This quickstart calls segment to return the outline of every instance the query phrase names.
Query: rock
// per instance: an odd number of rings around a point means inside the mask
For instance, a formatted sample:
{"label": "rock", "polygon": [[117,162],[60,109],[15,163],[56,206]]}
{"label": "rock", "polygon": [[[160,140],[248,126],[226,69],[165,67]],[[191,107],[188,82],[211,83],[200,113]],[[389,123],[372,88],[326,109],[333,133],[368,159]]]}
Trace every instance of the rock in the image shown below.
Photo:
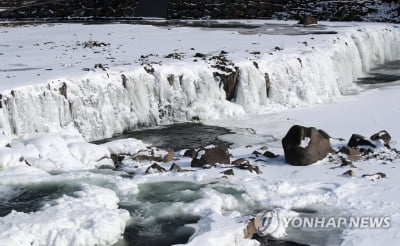
{"label": "rock", "polygon": [[280,156],[278,155],[277,155],[269,151],[265,151],[263,155],[268,158],[276,158]]}
{"label": "rock", "polygon": [[349,170],[345,172],[341,175],[347,176],[354,177],[355,177],[355,174],[353,170]]}
{"label": "rock", "polygon": [[389,145],[391,139],[391,135],[385,130],[383,130],[371,136],[370,139],[373,141],[381,140],[383,141],[385,145]]}
{"label": "rock", "polygon": [[374,180],[384,178],[386,178],[386,174],[381,172],[377,172],[379,173],[371,174],[365,174],[360,177],[364,178],[368,178]]}
{"label": "rock", "polygon": [[317,24],[317,20],[316,18],[312,16],[306,15],[307,16],[303,16],[298,23],[298,24],[307,25],[315,25]]}
{"label": "rock", "polygon": [[342,153],[346,155],[348,160],[353,161],[357,161],[361,159],[361,155],[360,151],[354,148],[350,147],[342,147],[339,151],[339,153]]}
{"label": "rock", "polygon": [[262,173],[259,168],[258,166],[250,165],[248,168],[248,169],[251,173],[254,172],[257,174],[258,174]]}
{"label": "rock", "polygon": [[147,169],[145,173],[148,174],[161,173],[166,172],[166,169],[160,166],[159,164],[155,163],[153,164],[148,168]]}
{"label": "rock", "polygon": [[184,171],[180,166],[175,163],[173,163],[170,168],[169,170],[171,171],[182,172]]}
{"label": "rock", "polygon": [[249,161],[245,159],[241,158],[242,159],[239,159],[234,162],[232,162],[237,168],[250,171],[250,172],[254,172],[258,174],[262,173],[261,172],[258,166],[251,165]]}
{"label": "rock", "polygon": [[63,84],[59,89],[60,94],[66,98],[67,100],[67,84],[64,82]]}
{"label": "rock", "polygon": [[352,168],[357,168],[357,167],[353,165],[352,161],[349,160],[341,156],[339,157],[341,162],[341,163],[340,167],[344,167],[346,166]]}
{"label": "rock", "polygon": [[257,157],[260,155],[263,155],[261,153],[257,151],[254,151],[251,153]]}
{"label": "rock", "polygon": [[230,163],[230,157],[229,153],[228,148],[225,144],[219,144],[217,145],[210,145],[206,147],[199,150],[196,154],[191,163],[192,168],[193,167],[202,167],[207,164],[211,165],[215,165],[217,163],[223,164],[227,164]]}
{"label": "rock", "polygon": [[286,162],[292,165],[303,166],[309,165],[325,158],[328,154],[333,152],[329,139],[329,135],[324,132],[313,127],[308,128],[302,126],[296,125],[291,127],[286,135],[282,140],[285,157]]}
{"label": "rock", "polygon": [[233,169],[229,169],[222,172],[224,175],[234,175],[234,173]]}
{"label": "rock", "polygon": [[197,152],[197,151],[193,149],[189,149],[185,151],[183,155],[184,157],[188,157],[193,158],[196,156]]}
{"label": "rock", "polygon": [[231,164],[238,167],[242,165],[250,165],[250,162],[247,160],[243,158],[239,158],[241,159],[238,159],[232,162]]}
{"label": "rock", "polygon": [[173,161],[174,153],[172,150],[164,150],[153,147],[145,150],[143,150],[136,154],[132,159],[136,161],[147,161],[164,162],[168,162]]}
{"label": "rock", "polygon": [[121,163],[124,159],[125,156],[121,155],[119,155],[111,154],[111,158],[114,163],[115,167],[117,168],[119,167]]}
{"label": "rock", "polygon": [[223,88],[226,94],[226,100],[230,101],[234,99],[238,82],[239,70],[236,66],[235,69],[229,73],[224,73],[214,72],[213,74],[217,81],[219,81],[223,86]]}
{"label": "rock", "polygon": [[268,150],[268,147],[267,146],[263,146],[259,149],[264,151]]}
{"label": "rock", "polygon": [[255,226],[255,224],[254,219],[251,219],[246,228],[244,231],[244,237],[247,238],[252,238],[255,233],[256,235],[257,230]]}
{"label": "rock", "polygon": [[367,140],[364,136],[357,134],[353,134],[350,139],[347,145],[349,147],[353,147],[353,148],[361,146],[369,146],[374,148],[376,147],[371,141]]}
{"label": "rock", "polygon": [[264,76],[265,81],[266,85],[266,89],[267,97],[270,97],[270,93],[271,85],[270,78],[268,73],[265,73]]}

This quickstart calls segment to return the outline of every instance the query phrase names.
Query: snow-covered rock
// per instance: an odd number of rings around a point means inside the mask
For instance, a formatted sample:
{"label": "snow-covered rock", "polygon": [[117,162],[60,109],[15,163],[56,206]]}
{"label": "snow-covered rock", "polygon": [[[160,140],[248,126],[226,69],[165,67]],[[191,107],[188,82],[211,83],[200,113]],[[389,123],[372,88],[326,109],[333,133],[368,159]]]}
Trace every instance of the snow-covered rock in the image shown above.
{"label": "snow-covered rock", "polygon": [[140,151],[146,149],[149,145],[144,143],[140,140],[132,138],[127,138],[129,139],[124,139],[116,140],[102,144],[103,147],[107,148],[110,153],[116,155],[125,154],[130,155],[134,155],[138,153]]}

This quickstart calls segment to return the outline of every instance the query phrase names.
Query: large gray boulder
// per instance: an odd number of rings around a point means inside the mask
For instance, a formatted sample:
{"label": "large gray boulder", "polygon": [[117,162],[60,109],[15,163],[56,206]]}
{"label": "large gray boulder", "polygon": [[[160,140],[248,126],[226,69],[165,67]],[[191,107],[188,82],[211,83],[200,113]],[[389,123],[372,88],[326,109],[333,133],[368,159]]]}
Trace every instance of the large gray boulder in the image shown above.
{"label": "large gray boulder", "polygon": [[317,129],[313,127],[306,127],[297,125],[293,125],[282,140],[285,157],[286,162],[292,165],[300,166],[304,166],[309,165],[325,158],[328,154],[333,152],[333,150],[329,140],[330,138],[328,134],[322,130]]}

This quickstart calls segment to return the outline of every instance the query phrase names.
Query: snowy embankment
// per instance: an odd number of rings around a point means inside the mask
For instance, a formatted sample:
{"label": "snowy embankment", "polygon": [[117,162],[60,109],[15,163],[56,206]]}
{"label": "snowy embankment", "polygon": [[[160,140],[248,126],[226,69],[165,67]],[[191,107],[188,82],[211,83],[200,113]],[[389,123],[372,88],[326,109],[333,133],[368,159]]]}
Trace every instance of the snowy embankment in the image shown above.
{"label": "snowy embankment", "polygon": [[[11,28],[1,28],[2,39],[1,44],[3,82],[1,95],[0,126],[9,134],[19,137],[40,132],[46,132],[72,125],[80,131],[86,140],[105,138],[139,126],[189,121],[193,119],[212,119],[252,113],[260,113],[290,107],[299,107],[326,102],[340,95],[353,86],[353,81],[376,64],[400,58],[400,31],[397,25],[377,24],[352,24],[343,28],[332,24],[313,30],[319,34],[301,35],[264,35],[263,31],[279,34],[280,29],[286,29],[287,34],[301,26],[275,26],[271,25],[249,30],[208,30],[180,27],[162,28],[149,26],[121,25],[88,26],[76,25],[34,26]],[[224,74],[233,76],[234,91],[227,92],[223,90]],[[24,35],[24,41],[17,40]],[[328,34],[333,31],[338,34]]]}
{"label": "snowy embankment", "polygon": [[[190,222],[196,230],[189,240],[188,245],[258,245],[257,241],[244,238],[243,230],[256,211],[272,208],[297,217],[299,209],[322,211],[322,215],[391,216],[392,222],[390,229],[348,229],[322,237],[320,231],[296,233],[281,231],[275,236],[301,243],[320,245],[398,245],[399,214],[398,157],[387,160],[372,159],[354,162],[354,178],[342,174],[351,167],[326,159],[307,167],[294,167],[285,163],[280,140],[290,126],[296,124],[319,127],[336,137],[349,137],[350,133],[371,134],[387,128],[395,141],[399,139],[397,119],[400,114],[396,99],[399,91],[399,86],[377,89],[339,102],[312,108],[290,110],[274,114],[251,116],[245,114],[300,107],[327,102],[353,87],[352,81],[374,65],[400,57],[400,32],[398,26],[383,24],[354,24],[342,28],[331,24],[322,31],[337,31],[337,34],[302,35],[298,36],[262,34],[269,31],[268,26],[256,34],[251,30],[206,30],[177,27],[167,28],[121,25],[90,26],[74,25],[34,26],[1,29],[1,79],[1,125],[5,131],[0,138],[0,213],[0,244],[13,245],[113,245],[123,236],[150,240],[163,232],[159,223],[178,220],[188,214],[200,219]],[[259,174],[234,167],[234,175],[228,177],[224,172],[232,166],[227,163],[209,169],[191,168],[191,158],[183,156],[183,151],[175,153],[174,159],[166,163],[158,162],[167,171],[174,162],[185,171],[145,172],[155,161],[141,161],[131,158],[141,150],[151,151],[145,143],[134,139],[120,140],[101,145],[90,144],[85,141],[110,136],[133,126],[191,120],[194,116],[203,119],[214,119],[242,114],[234,120],[227,119],[207,122],[234,127],[254,128],[258,135],[244,134],[224,137],[234,141],[230,161],[245,158],[260,169]],[[236,92],[232,101],[226,100],[226,93],[212,72],[223,72],[214,66],[221,58],[209,60],[223,51],[229,53],[223,55],[227,67],[239,66]],[[36,186],[65,187],[44,197],[27,197],[20,189],[32,189]],[[271,158],[251,153],[265,150],[265,146],[279,157]],[[388,177],[382,179],[361,177],[383,171]],[[153,185],[152,182],[186,182],[178,189],[174,183]],[[18,199],[37,206],[17,207]],[[182,56],[181,60],[162,57],[171,53]],[[272,34],[279,32],[288,27],[272,26]],[[94,40],[106,43],[90,48]],[[127,153],[122,161],[111,157]],[[206,60],[194,57],[197,53],[205,54]],[[140,227],[138,235],[129,226]],[[100,64],[105,69],[94,69],[94,64]],[[269,94],[267,88],[266,73],[270,83]],[[333,142],[335,148],[346,143]],[[103,169],[115,164],[117,169]],[[67,128],[60,132],[51,134],[63,127]],[[146,63],[147,73],[140,63]],[[207,41],[199,44],[200,37]],[[18,139],[14,137],[36,135]],[[81,70],[89,67],[90,73]]]}

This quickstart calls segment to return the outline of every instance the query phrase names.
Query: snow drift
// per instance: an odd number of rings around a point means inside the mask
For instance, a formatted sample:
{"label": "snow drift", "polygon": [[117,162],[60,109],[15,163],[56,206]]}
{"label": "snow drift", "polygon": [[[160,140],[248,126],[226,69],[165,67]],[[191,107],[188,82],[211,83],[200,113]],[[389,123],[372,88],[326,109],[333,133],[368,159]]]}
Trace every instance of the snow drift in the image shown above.
{"label": "snow drift", "polygon": [[[185,62],[162,65],[153,65],[154,73],[146,72],[142,66],[123,73],[114,68],[104,72],[90,72],[80,79],[63,79],[53,80],[47,83],[25,86],[1,93],[0,102],[0,126],[9,134],[19,137],[39,132],[47,132],[55,128],[61,128],[73,125],[88,140],[95,140],[109,137],[135,127],[148,126],[201,119],[213,119],[251,113],[260,113],[283,107],[300,107],[325,102],[339,96],[354,85],[353,81],[375,65],[388,61],[400,59],[400,29],[394,25],[364,25],[350,27],[335,35],[313,35],[317,38],[333,41],[328,43],[321,42],[312,47],[291,50],[287,48],[272,55],[267,53],[259,57],[257,64],[243,59],[234,61],[239,70],[235,95],[231,101],[226,100],[226,94],[219,80],[212,74],[217,70],[204,63],[191,63]],[[268,85],[266,74],[270,77],[270,88],[268,93]]]}

